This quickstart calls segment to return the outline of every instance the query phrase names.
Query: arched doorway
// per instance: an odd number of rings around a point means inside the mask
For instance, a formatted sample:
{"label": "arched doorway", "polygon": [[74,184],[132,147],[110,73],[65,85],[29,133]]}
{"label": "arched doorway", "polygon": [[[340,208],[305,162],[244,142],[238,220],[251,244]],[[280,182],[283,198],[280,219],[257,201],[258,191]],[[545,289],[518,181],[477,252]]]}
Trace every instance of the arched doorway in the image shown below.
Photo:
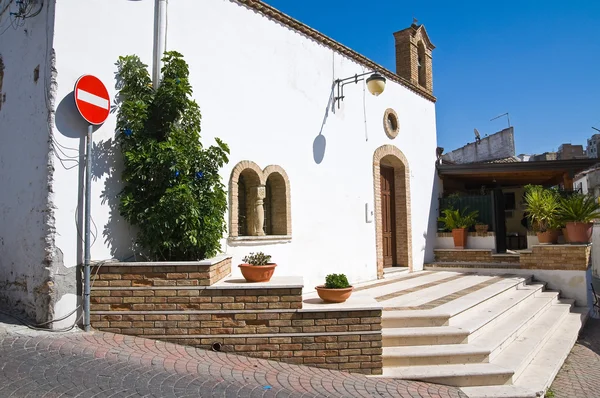
{"label": "arched doorway", "polygon": [[384,145],[375,150],[373,162],[376,235],[377,271],[378,278],[382,278],[384,268],[396,266],[408,267],[412,272],[412,245],[410,207],[410,174],[407,160],[403,153],[396,147],[392,145]]}

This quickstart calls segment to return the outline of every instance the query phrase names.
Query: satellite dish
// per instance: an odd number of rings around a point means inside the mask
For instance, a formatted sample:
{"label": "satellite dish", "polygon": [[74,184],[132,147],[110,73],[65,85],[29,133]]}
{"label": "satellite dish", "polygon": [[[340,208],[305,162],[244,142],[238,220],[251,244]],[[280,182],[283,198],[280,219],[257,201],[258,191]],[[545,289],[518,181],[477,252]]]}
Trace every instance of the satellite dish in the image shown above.
{"label": "satellite dish", "polygon": [[479,144],[480,138],[480,134],[479,132],[475,127],[474,131],[476,142],[478,142]]}

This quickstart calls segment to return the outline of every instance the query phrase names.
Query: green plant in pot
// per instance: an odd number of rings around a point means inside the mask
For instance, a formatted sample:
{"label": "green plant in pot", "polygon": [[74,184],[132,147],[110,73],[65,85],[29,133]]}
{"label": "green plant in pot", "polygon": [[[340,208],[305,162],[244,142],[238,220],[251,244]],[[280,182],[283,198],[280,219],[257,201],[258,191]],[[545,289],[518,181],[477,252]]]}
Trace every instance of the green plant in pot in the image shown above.
{"label": "green plant in pot", "polygon": [[529,185],[525,187],[526,189],[525,198],[527,215],[531,222],[532,227],[536,234],[540,244],[548,244],[557,243],[559,234],[557,227],[559,224],[559,197],[556,191],[544,188],[541,186]]}
{"label": "green plant in pot", "polygon": [[346,301],[350,296],[353,290],[353,286],[350,285],[345,274],[328,274],[326,277],[325,285],[316,286],[316,290],[319,296],[323,301],[331,303],[341,303]]}
{"label": "green plant in pot", "polygon": [[444,229],[452,231],[453,238],[455,247],[461,249],[466,248],[468,229],[477,223],[476,222],[478,215],[478,211],[467,212],[467,208],[463,209],[462,211],[458,209],[449,208],[442,211],[442,216],[437,219],[444,224]]}
{"label": "green plant in pot", "polygon": [[255,253],[251,253],[243,258],[244,263],[240,264],[239,267],[243,275],[247,282],[268,282],[271,278],[277,265],[277,264],[271,262],[271,256],[260,252]]}
{"label": "green plant in pot", "polygon": [[600,206],[596,200],[592,196],[580,194],[574,194],[566,198],[562,198],[559,205],[559,210],[560,218],[566,223],[566,227],[568,238],[570,243],[591,243],[593,227],[593,220],[600,218]]}

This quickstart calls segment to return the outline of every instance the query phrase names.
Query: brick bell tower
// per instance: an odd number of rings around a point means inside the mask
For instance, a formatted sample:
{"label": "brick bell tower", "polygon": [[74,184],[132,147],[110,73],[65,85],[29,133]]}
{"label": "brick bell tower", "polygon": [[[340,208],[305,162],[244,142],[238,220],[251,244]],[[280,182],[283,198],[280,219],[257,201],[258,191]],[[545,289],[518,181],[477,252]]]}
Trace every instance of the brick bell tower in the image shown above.
{"label": "brick bell tower", "polygon": [[408,80],[415,85],[420,86],[431,94],[433,93],[432,64],[432,51],[435,47],[430,40],[424,26],[418,24],[415,18],[411,26],[403,30],[394,33],[396,54],[396,74]]}

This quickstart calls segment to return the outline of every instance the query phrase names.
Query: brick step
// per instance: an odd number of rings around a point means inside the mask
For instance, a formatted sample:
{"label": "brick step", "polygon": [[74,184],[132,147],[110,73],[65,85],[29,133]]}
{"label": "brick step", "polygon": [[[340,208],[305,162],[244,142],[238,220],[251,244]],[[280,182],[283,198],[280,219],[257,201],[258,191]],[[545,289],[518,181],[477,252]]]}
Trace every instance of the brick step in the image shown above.
{"label": "brick step", "polygon": [[209,286],[214,284],[231,274],[231,256],[221,255],[214,258],[200,261],[176,262],[109,262],[92,264],[91,274],[96,276],[93,283],[95,287],[118,287],[141,286]]}
{"label": "brick step", "polygon": [[275,277],[268,283],[248,283],[240,279],[227,279],[210,286],[141,286],[119,287],[112,286],[104,287],[93,286],[91,292],[91,311],[158,311],[175,310],[179,311],[198,310],[236,310],[297,309],[302,308],[302,294],[303,282],[301,277]]}
{"label": "brick step", "polygon": [[436,261],[436,262],[424,264],[424,269],[428,270],[450,268],[456,268],[489,269],[520,269],[520,263],[498,262],[450,262]]}

